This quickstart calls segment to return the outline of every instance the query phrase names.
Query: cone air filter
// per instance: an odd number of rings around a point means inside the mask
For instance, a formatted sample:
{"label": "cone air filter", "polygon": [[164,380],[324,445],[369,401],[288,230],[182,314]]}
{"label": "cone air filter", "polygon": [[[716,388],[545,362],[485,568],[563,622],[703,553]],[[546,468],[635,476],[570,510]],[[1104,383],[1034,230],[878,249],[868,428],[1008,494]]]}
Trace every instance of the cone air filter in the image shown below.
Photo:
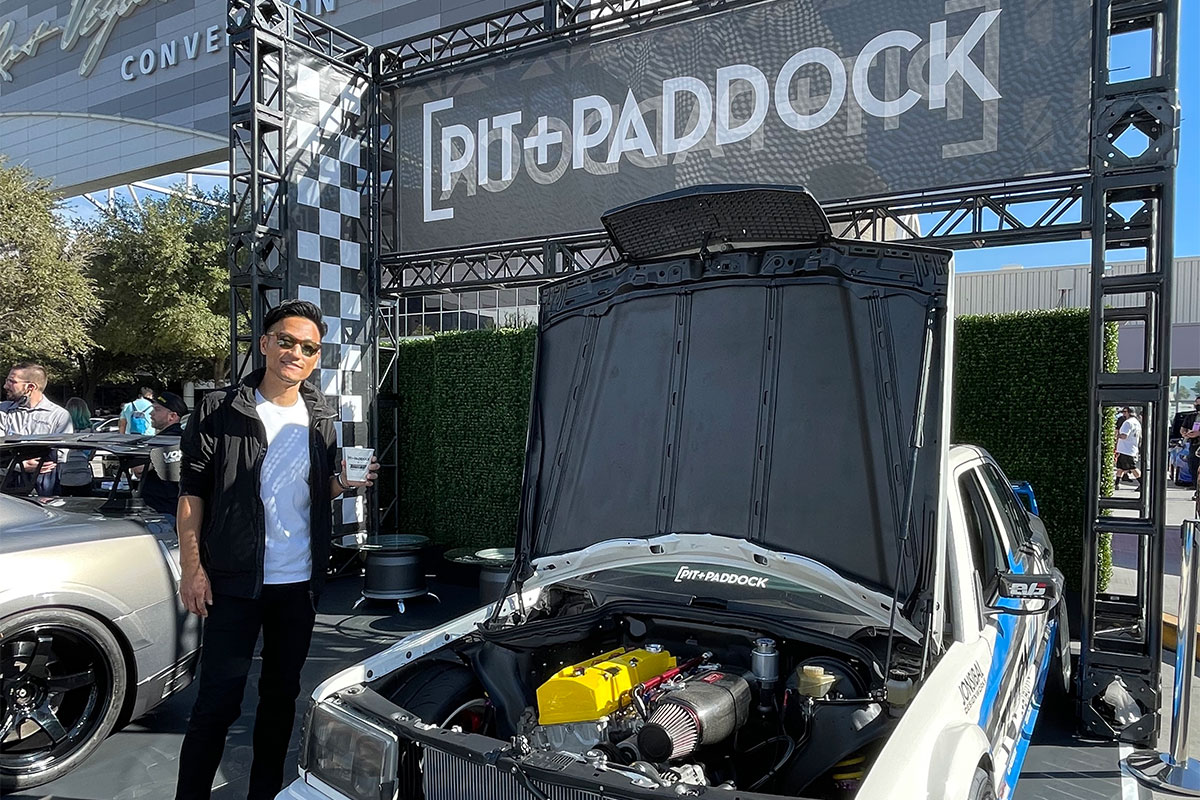
{"label": "cone air filter", "polygon": [[693,752],[700,744],[700,722],[694,711],[681,703],[668,699],[659,705],[638,734],[638,746],[643,755],[653,762],[659,763],[682,758]]}

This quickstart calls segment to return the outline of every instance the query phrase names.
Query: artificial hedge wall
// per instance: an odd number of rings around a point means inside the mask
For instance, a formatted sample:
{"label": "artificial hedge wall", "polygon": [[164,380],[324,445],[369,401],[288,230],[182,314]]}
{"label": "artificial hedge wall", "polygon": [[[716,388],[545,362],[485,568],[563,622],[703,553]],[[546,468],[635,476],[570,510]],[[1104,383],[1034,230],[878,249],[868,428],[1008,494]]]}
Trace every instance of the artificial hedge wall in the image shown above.
{"label": "artificial hedge wall", "polygon": [[[980,445],[989,451],[1012,480],[1028,480],[1032,485],[1055,550],[1056,562],[1063,571],[1069,588],[1077,590],[1081,587],[1081,549],[1087,515],[1087,491],[1088,459],[1089,313],[1085,308],[960,317],[956,326],[952,428],[954,441]],[[1106,537],[1100,548],[1100,586],[1106,586],[1111,575],[1111,545]],[[1115,324],[1106,331],[1105,346],[1106,370],[1116,369],[1117,339]],[[1112,461],[1106,457],[1101,465],[1103,491],[1110,495],[1114,475]],[[1112,454],[1115,443],[1114,417],[1111,412],[1105,426],[1104,452]]]}
{"label": "artificial hedge wall", "polygon": [[[449,333],[401,343],[398,349],[399,390],[395,398],[380,398],[384,407],[394,402],[399,409],[398,460],[400,465],[399,532],[424,534],[443,546],[508,546],[514,542],[526,434],[536,329],[524,328]],[[1088,358],[1088,311],[1059,311],[961,317],[956,325],[953,440],[981,445],[994,455],[1011,479],[1031,481],[1069,587],[1079,589],[1081,543],[1086,515]],[[1101,548],[1101,585],[1106,585],[1111,569],[1111,551],[1106,541]],[[1110,370],[1116,363],[1116,326],[1105,339]],[[1111,453],[1115,436],[1111,419],[1106,426],[1105,452]],[[1105,459],[1102,486],[1111,487],[1113,464]]]}
{"label": "artificial hedge wall", "polygon": [[526,435],[536,329],[528,328],[447,333],[428,339],[405,341],[398,346],[398,461],[400,468],[399,528],[401,533],[420,533],[447,547],[511,546],[514,541]]}

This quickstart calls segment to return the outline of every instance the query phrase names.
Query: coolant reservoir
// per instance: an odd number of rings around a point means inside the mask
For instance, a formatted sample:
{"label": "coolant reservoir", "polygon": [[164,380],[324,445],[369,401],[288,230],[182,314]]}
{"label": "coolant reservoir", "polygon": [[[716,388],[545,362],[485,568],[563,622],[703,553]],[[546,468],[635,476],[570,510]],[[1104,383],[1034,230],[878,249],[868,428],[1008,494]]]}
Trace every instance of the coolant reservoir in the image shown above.
{"label": "coolant reservoir", "polygon": [[539,724],[544,725],[591,721],[612,713],[620,707],[622,695],[631,690],[633,686],[659,675],[676,666],[676,659],[665,650],[639,649],[630,650],[618,649],[561,670],[537,689]]}
{"label": "coolant reservoir", "polygon": [[887,699],[890,705],[894,707],[900,707],[907,706],[913,697],[914,691],[914,685],[911,678],[899,678],[893,677],[887,681],[886,685],[887,691]]}
{"label": "coolant reservoir", "polygon": [[836,676],[825,671],[823,667],[815,665],[804,665],[797,673],[797,691],[801,696],[824,697],[836,680]]}

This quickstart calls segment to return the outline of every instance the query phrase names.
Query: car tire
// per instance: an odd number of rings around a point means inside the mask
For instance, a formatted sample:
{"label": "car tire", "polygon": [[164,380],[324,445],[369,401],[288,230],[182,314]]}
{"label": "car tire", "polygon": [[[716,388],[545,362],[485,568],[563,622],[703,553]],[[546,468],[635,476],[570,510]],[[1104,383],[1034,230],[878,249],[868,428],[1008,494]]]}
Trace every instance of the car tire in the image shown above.
{"label": "car tire", "polygon": [[1056,717],[1061,714],[1069,716],[1074,714],[1075,692],[1073,676],[1073,663],[1069,656],[1064,660],[1056,639],[1047,672],[1041,704],[1042,712],[1048,712]]}
{"label": "car tire", "polygon": [[81,765],[114,729],[122,712],[129,683],[124,656],[116,637],[101,621],[80,611],[54,608],[23,611],[0,622],[0,743],[0,788],[5,793],[29,789],[59,778]]}
{"label": "car tire", "polygon": [[457,725],[470,732],[483,733],[490,727],[490,710],[483,690],[473,673],[465,667],[441,664],[427,665],[409,677],[391,696],[392,702],[420,718],[423,722],[442,726]]}
{"label": "car tire", "polygon": [[1073,666],[1069,656],[1065,661],[1057,646],[1052,655],[1047,678],[1046,694],[1067,701],[1073,700],[1075,693],[1073,675]]}
{"label": "car tire", "polygon": [[996,795],[992,783],[991,777],[987,771],[981,767],[977,767],[975,771],[968,796],[968,800],[996,800]]}

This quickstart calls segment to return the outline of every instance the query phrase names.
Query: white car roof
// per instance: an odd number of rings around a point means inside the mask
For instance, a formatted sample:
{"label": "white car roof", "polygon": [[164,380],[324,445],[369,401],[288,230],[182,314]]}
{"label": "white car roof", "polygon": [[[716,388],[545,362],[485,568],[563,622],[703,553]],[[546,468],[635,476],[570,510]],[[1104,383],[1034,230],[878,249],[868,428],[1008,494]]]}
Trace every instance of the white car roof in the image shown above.
{"label": "white car roof", "polygon": [[949,469],[953,470],[977,460],[994,461],[988,452],[982,448],[975,445],[957,444],[950,447],[948,462]]}

